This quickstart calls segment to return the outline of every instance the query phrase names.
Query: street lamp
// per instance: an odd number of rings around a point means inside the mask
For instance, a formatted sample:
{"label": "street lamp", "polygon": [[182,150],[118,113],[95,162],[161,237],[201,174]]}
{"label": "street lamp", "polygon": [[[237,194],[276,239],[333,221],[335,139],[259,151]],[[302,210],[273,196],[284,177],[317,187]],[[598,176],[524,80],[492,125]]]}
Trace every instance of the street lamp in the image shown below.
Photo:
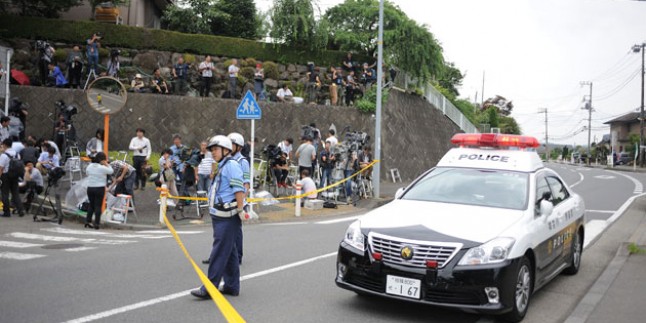
{"label": "street lamp", "polygon": [[638,53],[641,51],[642,55],[642,59],[641,82],[641,98],[640,115],[639,120],[640,118],[640,136],[639,149],[640,163],[640,167],[644,167],[644,157],[642,153],[642,149],[644,142],[644,74],[645,70],[644,61],[645,56],[644,53],[644,49],[646,46],[646,42],[641,44],[637,44],[632,47],[633,53]]}

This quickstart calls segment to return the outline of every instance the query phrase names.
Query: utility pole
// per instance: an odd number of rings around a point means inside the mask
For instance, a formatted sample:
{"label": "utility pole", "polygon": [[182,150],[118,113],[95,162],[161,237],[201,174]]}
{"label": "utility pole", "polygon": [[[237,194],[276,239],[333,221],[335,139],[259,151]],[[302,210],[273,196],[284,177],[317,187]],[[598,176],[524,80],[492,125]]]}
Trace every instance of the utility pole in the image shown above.
{"label": "utility pole", "polygon": [[[384,0],[380,0],[379,5],[378,39],[377,86],[376,119],[375,130],[375,159],[381,162],[381,133],[382,111],[382,99],[383,55],[383,27],[384,5]],[[380,179],[381,163],[377,162],[373,167],[373,196],[378,199],[380,198]]]}
{"label": "utility pole", "polygon": [[646,47],[646,43],[641,43],[643,44],[638,44],[633,46],[633,52],[638,53],[640,50],[642,54],[642,59],[641,82],[641,95],[640,118],[639,116],[640,124],[640,135],[639,150],[640,167],[644,167],[644,155],[642,152],[642,147],[644,144],[644,78],[645,74],[644,59],[644,48]]}
{"label": "utility pole", "polygon": [[485,78],[485,71],[483,71],[482,87],[481,96],[481,109],[482,109],[484,102],[484,94]]}
{"label": "utility pole", "polygon": [[545,139],[546,157],[546,161],[549,161],[550,155],[550,151],[548,139],[548,112],[547,108],[543,108],[539,109],[538,113],[544,113],[545,117]]}
{"label": "utility pole", "polygon": [[588,122],[588,138],[587,159],[587,163],[588,167],[590,165],[591,153],[591,127],[592,105],[592,91],[593,83],[589,81],[584,81],[579,83],[583,86],[588,85],[589,87],[589,94],[588,101],[583,109],[587,109],[589,113]]}

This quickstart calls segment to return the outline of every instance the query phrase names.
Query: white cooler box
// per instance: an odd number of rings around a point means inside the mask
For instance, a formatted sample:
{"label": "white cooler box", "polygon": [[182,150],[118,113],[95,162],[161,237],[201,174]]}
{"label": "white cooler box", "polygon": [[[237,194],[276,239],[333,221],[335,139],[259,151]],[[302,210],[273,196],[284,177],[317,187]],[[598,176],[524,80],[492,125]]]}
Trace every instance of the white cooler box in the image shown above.
{"label": "white cooler box", "polygon": [[315,210],[322,209],[324,201],[323,200],[313,199],[311,200],[309,199],[305,201],[304,206],[306,209]]}

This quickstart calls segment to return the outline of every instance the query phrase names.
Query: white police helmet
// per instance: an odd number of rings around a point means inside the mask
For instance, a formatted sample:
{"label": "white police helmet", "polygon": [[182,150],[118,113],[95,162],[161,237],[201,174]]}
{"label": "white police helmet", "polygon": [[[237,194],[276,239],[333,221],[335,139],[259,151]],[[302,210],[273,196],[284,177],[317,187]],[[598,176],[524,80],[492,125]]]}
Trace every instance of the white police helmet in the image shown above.
{"label": "white police helmet", "polygon": [[225,136],[221,135],[216,135],[209,139],[208,146],[207,144],[207,149],[211,149],[211,147],[218,146],[230,150],[228,151],[233,151],[232,147],[232,143],[230,139]]}
{"label": "white police helmet", "polygon": [[232,133],[231,133],[227,136],[231,141],[234,145],[235,144],[240,147],[243,147],[245,143],[244,138],[241,134],[234,132]]}

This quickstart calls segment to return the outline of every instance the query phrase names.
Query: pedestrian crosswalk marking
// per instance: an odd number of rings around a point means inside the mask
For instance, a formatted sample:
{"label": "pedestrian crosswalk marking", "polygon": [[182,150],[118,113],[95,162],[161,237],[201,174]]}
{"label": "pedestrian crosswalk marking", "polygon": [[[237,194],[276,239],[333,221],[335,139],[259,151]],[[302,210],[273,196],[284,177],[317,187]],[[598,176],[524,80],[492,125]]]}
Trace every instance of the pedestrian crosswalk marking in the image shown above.
{"label": "pedestrian crosswalk marking", "polygon": [[135,234],[128,234],[112,233],[96,231],[81,230],[77,230],[64,228],[54,227],[56,228],[44,228],[40,230],[55,233],[67,234],[72,235],[95,236],[99,236],[103,238],[118,238],[131,239],[135,238],[152,239],[168,238],[172,236],[170,234],[164,235],[157,235]]}
{"label": "pedestrian crosswalk marking", "polygon": [[36,259],[37,258],[45,257],[45,255],[37,254],[18,253],[10,252],[0,252],[0,259],[24,260]]}
{"label": "pedestrian crosswalk marking", "polygon": [[24,248],[39,247],[44,245],[42,244],[38,244],[21,242],[11,241],[0,240],[0,247],[20,248]]}
{"label": "pedestrian crosswalk marking", "polygon": [[14,232],[7,235],[14,238],[37,240],[51,242],[77,242],[97,244],[110,245],[121,245],[136,242],[131,240],[108,240],[104,239],[82,238],[68,237],[52,236],[36,234],[18,232]]}
{"label": "pedestrian crosswalk marking", "polygon": [[80,247],[64,249],[65,251],[70,252],[77,252],[91,250],[98,249],[95,247],[89,247],[83,246],[85,247]]}

